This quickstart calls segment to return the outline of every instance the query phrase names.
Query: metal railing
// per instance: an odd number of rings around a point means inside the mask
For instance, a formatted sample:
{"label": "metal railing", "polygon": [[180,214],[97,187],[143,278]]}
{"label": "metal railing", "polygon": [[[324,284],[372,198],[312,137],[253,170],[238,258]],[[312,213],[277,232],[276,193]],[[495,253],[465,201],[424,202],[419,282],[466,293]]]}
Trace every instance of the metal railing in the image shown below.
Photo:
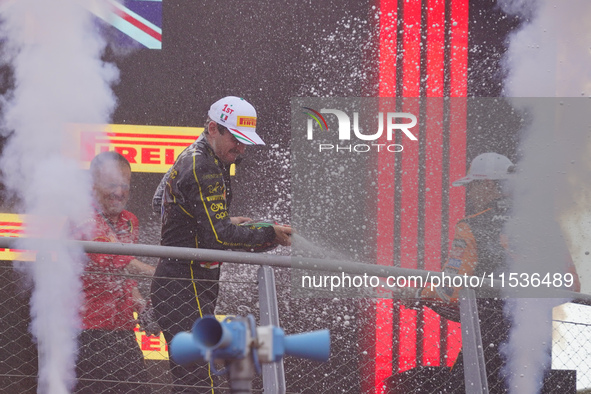
{"label": "metal railing", "polygon": [[[230,302],[225,307],[223,300],[221,308],[236,314],[244,312],[240,307],[257,312],[261,325],[271,324],[281,326],[280,321],[293,332],[328,327],[340,333],[333,339],[333,353],[330,361],[325,367],[306,360],[285,359],[285,363],[264,364],[262,381],[255,382],[254,391],[263,391],[267,393],[318,392],[359,392],[364,378],[362,370],[368,367],[367,352],[371,346],[371,338],[365,340],[359,328],[372,324],[355,313],[371,305],[371,300],[331,300],[329,315],[320,305],[327,297],[318,302],[304,298],[293,302],[296,310],[286,310],[280,301],[284,302],[290,291],[289,268],[328,272],[379,276],[408,276],[435,277],[441,273],[341,261],[264,254],[155,246],[150,245],[105,243],[84,241],[62,241],[90,253],[113,254],[153,257],[168,257],[204,261],[219,261],[260,266],[256,273],[252,272],[251,279],[235,282],[221,278],[222,287],[233,288],[235,294],[254,294],[258,289],[258,312],[255,307],[256,300],[249,300],[247,305]],[[486,364],[481,353],[482,345],[479,327],[483,322],[474,311],[474,297],[468,293],[461,307],[463,313],[464,369],[461,379],[467,383],[466,393],[486,393]],[[30,348],[11,350],[8,345],[5,361],[6,367],[0,370],[2,381],[11,384],[17,382],[15,390],[25,392],[33,387],[36,374],[34,366],[27,365],[31,356]],[[14,309],[1,319],[7,324],[4,329],[0,328],[0,338],[10,343],[9,324],[22,333],[28,332],[27,324],[26,287],[12,286],[11,290],[14,295],[11,305],[4,309]],[[160,363],[152,363],[148,369],[152,371],[148,382],[154,392],[168,392],[171,386],[165,367]],[[24,239],[0,238],[0,248],[20,249],[51,250],[51,240],[31,240],[23,244]],[[591,296],[558,289],[555,296],[591,304]],[[444,381],[435,392],[448,392],[446,380],[458,380],[457,376],[452,378],[446,372],[437,378]],[[11,269],[5,269],[0,274],[4,276],[5,283],[15,283]],[[276,285],[274,271],[269,267],[276,267],[281,277]],[[575,327],[576,323],[560,320],[562,326]],[[385,386],[384,392],[397,392],[394,388]],[[403,382],[406,387],[411,387],[413,383]],[[218,383],[224,388],[223,380]]]}

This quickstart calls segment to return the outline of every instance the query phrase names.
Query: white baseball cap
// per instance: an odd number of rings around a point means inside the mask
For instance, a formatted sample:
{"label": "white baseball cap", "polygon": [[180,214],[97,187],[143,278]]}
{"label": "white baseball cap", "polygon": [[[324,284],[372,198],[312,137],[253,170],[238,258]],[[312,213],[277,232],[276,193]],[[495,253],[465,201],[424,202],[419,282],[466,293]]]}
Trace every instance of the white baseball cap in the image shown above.
{"label": "white baseball cap", "polygon": [[225,127],[242,143],[248,145],[265,145],[262,139],[256,134],[256,126],[257,116],[255,108],[243,98],[232,96],[228,96],[219,100],[212,104],[208,112],[209,118],[215,122]]}
{"label": "white baseball cap", "polygon": [[464,177],[453,182],[452,186],[463,186],[474,180],[495,180],[508,179],[510,176],[510,170],[513,166],[513,163],[506,157],[496,153],[489,152],[481,154],[474,158],[471,164],[467,175]]}

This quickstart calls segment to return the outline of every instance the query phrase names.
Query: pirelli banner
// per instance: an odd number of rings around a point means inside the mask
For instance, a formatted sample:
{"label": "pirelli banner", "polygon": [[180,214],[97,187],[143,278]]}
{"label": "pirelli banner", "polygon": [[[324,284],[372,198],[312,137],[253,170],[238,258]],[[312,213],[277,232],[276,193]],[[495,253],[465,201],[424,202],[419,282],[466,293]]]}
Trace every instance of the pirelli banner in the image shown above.
{"label": "pirelli banner", "polygon": [[[25,221],[23,215],[0,213],[0,236],[5,237],[20,237],[24,231],[24,225]],[[24,259],[23,252],[19,250],[5,249],[0,248],[0,260],[9,260]]]}
{"label": "pirelli banner", "polygon": [[165,173],[174,162],[177,156],[189,145],[194,142],[201,133],[204,128],[157,126],[125,125],[97,125],[77,124],[70,126],[69,131],[73,138],[74,144],[70,147],[72,154],[78,158],[84,168],[88,168],[92,158],[101,152],[111,150],[122,154],[130,163],[133,172]]}

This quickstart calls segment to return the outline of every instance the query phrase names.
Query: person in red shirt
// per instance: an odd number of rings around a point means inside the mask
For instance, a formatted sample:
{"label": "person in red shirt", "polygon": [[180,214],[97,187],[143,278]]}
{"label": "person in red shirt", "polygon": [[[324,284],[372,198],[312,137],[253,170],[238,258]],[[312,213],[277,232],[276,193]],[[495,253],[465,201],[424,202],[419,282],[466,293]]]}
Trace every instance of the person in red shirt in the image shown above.
{"label": "person in red shirt", "polygon": [[[84,298],[81,309],[82,331],[79,337],[79,353],[77,365],[78,384],[75,391],[79,393],[143,393],[150,392],[146,384],[147,376],[143,359],[143,355],[136,342],[134,331],[136,323],[132,312],[142,313],[147,306],[137,287],[137,282],[125,274],[136,274],[153,275],[155,269],[131,256],[100,254],[87,254],[82,283]],[[132,213],[124,209],[129,199],[131,171],[129,162],[121,155],[115,152],[102,152],[92,160],[90,167],[93,195],[93,214],[76,229],[78,239],[103,242],[134,243],[138,241],[139,225],[137,217]]]}

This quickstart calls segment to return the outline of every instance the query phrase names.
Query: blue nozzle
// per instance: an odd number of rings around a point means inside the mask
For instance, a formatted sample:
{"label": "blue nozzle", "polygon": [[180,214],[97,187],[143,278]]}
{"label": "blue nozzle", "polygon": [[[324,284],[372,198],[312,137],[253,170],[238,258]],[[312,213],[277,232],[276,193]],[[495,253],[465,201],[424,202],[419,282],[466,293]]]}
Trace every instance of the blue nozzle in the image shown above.
{"label": "blue nozzle", "polygon": [[[223,322],[219,322],[214,316],[206,316],[196,321],[191,332],[183,332],[176,335],[170,344],[170,354],[172,359],[179,364],[188,364],[196,361],[203,360],[211,362],[215,359],[236,360],[251,356],[254,363],[259,366],[259,356],[263,362],[275,362],[280,360],[285,354],[317,361],[327,361],[330,355],[330,335],[329,330],[322,330],[286,336],[281,328],[271,326],[261,327],[259,333],[255,328],[253,316],[249,316],[250,321],[243,318],[226,318]],[[260,340],[258,349],[252,348],[252,340],[256,340]]]}
{"label": "blue nozzle", "polygon": [[285,336],[284,341],[285,354],[317,361],[327,361],[330,355],[330,335],[329,330],[319,330],[311,332]]}
{"label": "blue nozzle", "polygon": [[232,336],[228,329],[213,316],[205,316],[195,322],[192,329],[192,333],[194,340],[204,348],[210,350],[226,347],[232,340]]}
{"label": "blue nozzle", "polygon": [[169,349],[171,358],[177,363],[183,365],[189,364],[201,360],[205,359],[205,349],[200,346],[195,340],[193,334],[186,332],[182,332],[177,334],[176,334],[170,344]]}

